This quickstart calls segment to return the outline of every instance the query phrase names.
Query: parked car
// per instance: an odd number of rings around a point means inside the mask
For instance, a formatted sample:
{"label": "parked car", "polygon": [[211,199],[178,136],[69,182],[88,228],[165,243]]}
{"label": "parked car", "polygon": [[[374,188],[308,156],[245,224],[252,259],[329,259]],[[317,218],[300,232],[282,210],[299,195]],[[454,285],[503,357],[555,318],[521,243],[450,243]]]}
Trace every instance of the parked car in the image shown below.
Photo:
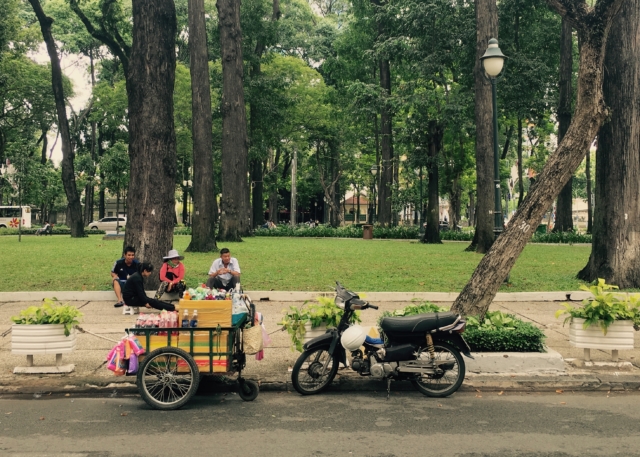
{"label": "parked car", "polygon": [[116,230],[116,226],[118,225],[118,218],[119,220],[119,227],[124,230],[126,223],[126,217],[106,217],[96,221],[92,222],[87,226],[91,230],[102,230],[107,231],[112,230]]}

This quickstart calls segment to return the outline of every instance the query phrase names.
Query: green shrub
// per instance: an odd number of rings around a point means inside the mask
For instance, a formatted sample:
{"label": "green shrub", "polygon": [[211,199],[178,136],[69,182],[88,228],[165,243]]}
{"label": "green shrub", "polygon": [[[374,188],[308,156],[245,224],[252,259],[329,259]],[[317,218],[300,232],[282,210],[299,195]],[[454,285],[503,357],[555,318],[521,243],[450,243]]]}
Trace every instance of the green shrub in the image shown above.
{"label": "green shrub", "polygon": [[[467,326],[463,335],[473,352],[544,352],[544,341],[546,337],[542,331],[533,325],[523,321],[513,315],[495,311],[488,311],[481,323],[477,317],[471,316],[466,317]],[[417,305],[409,305],[403,309],[383,312],[378,321],[378,329],[380,329],[380,322],[382,318],[389,316],[396,317],[413,315],[432,312],[444,312],[450,310],[427,301]]]}
{"label": "green shrub", "polygon": [[441,240],[458,241],[465,241],[469,242],[473,240],[474,235],[474,231],[453,231],[449,230],[440,232],[440,236]]}
{"label": "green shrub", "polygon": [[520,321],[518,327],[510,330],[505,328],[488,329],[478,328],[467,328],[463,334],[464,338],[474,352],[545,352],[544,347],[544,342],[545,336],[543,332],[532,324]]}
{"label": "green shrub", "polygon": [[[69,227],[63,226],[59,227],[55,225],[52,230],[52,235],[70,235],[71,231]],[[19,234],[19,229],[15,228],[0,228],[0,236],[11,235],[15,236]],[[38,229],[33,227],[28,229],[22,228],[22,235],[35,235]],[[104,235],[106,232],[102,230],[89,230],[85,229],[85,235],[94,234],[100,234]]]}
{"label": "green shrub", "polygon": [[174,230],[174,235],[190,235],[192,234],[191,227],[179,226],[181,227],[175,227]]}
{"label": "green shrub", "polygon": [[558,243],[562,244],[585,243],[591,244],[592,240],[592,234],[580,233],[574,231],[570,231],[568,232],[534,233],[531,242],[536,243]]}
{"label": "green shrub", "polygon": [[64,335],[69,336],[70,332],[74,325],[78,324],[82,314],[77,308],[68,304],[61,305],[56,298],[50,299],[46,298],[42,307],[32,306],[21,311],[19,315],[10,318],[15,324],[26,325],[63,324],[65,328]]}
{"label": "green shrub", "polygon": [[[335,305],[334,298],[328,297],[316,297],[317,303],[310,303],[306,300],[301,307],[291,306],[287,309],[283,310],[281,321],[277,324],[282,326],[282,330],[287,330],[291,339],[291,349],[302,352],[304,336],[306,332],[305,323],[310,322],[312,328],[325,324],[329,328],[337,326],[343,315],[344,311]],[[361,323],[360,312],[357,311],[351,316],[350,323]]]}

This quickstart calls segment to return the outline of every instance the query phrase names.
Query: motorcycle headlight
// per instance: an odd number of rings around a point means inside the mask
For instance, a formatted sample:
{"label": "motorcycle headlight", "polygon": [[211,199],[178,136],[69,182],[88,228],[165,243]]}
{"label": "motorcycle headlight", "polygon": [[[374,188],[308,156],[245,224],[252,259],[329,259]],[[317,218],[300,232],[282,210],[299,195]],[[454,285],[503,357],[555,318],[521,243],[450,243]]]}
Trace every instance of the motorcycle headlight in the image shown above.
{"label": "motorcycle headlight", "polygon": [[345,310],[345,304],[344,300],[340,297],[338,296],[336,296],[334,301],[335,305],[341,309]]}

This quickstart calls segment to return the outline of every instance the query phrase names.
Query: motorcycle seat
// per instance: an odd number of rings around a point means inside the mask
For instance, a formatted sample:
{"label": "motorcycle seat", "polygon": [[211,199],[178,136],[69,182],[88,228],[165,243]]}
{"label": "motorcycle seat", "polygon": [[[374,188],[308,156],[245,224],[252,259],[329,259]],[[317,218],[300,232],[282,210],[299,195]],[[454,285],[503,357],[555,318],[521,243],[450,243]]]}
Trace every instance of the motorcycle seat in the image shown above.
{"label": "motorcycle seat", "polygon": [[426,313],[413,316],[399,317],[387,317],[383,318],[380,324],[381,329],[387,334],[408,333],[426,333],[436,329],[448,326],[456,322],[459,316],[458,314],[451,312],[444,312],[442,313]]}

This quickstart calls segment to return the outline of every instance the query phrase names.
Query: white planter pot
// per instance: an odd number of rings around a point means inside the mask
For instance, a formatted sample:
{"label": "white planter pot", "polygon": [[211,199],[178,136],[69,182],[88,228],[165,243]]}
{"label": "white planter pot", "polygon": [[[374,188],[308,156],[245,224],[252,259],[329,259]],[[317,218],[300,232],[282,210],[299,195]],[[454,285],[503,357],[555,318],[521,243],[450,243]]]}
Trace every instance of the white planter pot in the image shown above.
{"label": "white planter pot", "polygon": [[69,336],[65,336],[64,331],[64,325],[60,324],[26,325],[12,325],[12,340],[11,350],[13,354],[33,355],[38,354],[59,354],[72,352],[75,348],[76,344],[76,334],[75,329],[72,329]]}
{"label": "white planter pot", "polygon": [[310,321],[305,324],[305,334],[304,338],[303,343],[304,344],[308,342],[314,338],[324,335],[326,332],[327,328],[325,324],[323,324],[317,327],[312,328]]}
{"label": "white planter pot", "polygon": [[583,348],[613,350],[634,349],[634,334],[633,321],[628,320],[624,321],[616,321],[608,327],[606,336],[603,332],[602,327],[595,325],[591,325],[587,329],[583,329],[584,319],[573,318],[570,325],[570,342],[572,346],[579,348]]}

